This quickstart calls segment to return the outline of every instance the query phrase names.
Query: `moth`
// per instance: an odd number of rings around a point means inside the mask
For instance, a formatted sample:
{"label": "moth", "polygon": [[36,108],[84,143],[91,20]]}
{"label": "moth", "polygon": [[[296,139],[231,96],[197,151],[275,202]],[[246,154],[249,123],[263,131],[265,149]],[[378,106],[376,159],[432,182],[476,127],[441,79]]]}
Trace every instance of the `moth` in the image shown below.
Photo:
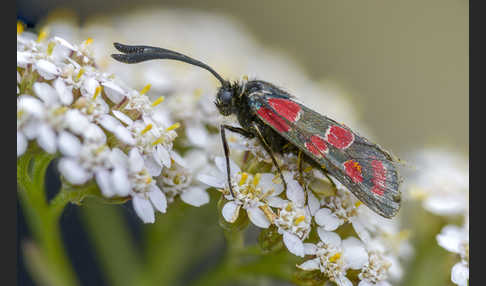
{"label": "moth", "polygon": [[296,100],[292,95],[268,82],[260,80],[252,80],[232,83],[224,79],[210,67],[204,63],[177,52],[161,48],[148,46],[131,46],[118,43],[114,43],[115,48],[123,54],[111,54],[116,61],[132,64],[155,59],[169,59],[183,62],[203,68],[213,74],[221,83],[214,103],[223,116],[235,115],[241,127],[222,124],[220,128],[226,161],[229,191],[233,194],[230,173],[229,155],[230,151],[226,138],[226,130],[238,133],[248,138],[257,138],[268,153],[282,179],[285,189],[287,185],[275,157],[275,153],[296,152],[306,161],[320,168],[325,174],[329,174],[345,186],[362,202],[373,211],[386,218],[390,218],[396,215],[400,207],[401,195],[399,188],[401,180],[396,166],[398,161],[390,153],[346,126],[311,109]]}

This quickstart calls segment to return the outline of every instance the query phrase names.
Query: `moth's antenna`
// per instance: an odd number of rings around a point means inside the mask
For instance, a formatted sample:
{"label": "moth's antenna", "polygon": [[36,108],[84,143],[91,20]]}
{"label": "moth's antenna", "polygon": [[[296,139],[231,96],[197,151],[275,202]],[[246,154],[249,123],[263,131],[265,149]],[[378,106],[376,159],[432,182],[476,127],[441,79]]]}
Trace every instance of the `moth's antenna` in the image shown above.
{"label": "moth's antenna", "polygon": [[118,43],[114,43],[114,47],[118,50],[124,54],[112,54],[111,56],[116,60],[125,63],[132,64],[154,59],[169,59],[176,60],[184,62],[204,68],[210,72],[221,82],[223,86],[229,86],[229,82],[224,80],[220,75],[207,65],[199,61],[177,52],[161,48],[148,46],[134,46],[126,45]]}

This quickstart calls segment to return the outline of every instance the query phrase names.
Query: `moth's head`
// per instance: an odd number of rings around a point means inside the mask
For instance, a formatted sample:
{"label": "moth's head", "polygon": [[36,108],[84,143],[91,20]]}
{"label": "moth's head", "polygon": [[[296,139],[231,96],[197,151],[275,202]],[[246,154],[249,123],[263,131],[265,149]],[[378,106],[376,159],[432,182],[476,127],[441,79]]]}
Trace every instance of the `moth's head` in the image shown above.
{"label": "moth's head", "polygon": [[236,97],[234,93],[234,89],[228,84],[223,84],[218,91],[214,102],[220,113],[224,116],[228,116],[232,114],[233,114],[234,110],[235,102]]}

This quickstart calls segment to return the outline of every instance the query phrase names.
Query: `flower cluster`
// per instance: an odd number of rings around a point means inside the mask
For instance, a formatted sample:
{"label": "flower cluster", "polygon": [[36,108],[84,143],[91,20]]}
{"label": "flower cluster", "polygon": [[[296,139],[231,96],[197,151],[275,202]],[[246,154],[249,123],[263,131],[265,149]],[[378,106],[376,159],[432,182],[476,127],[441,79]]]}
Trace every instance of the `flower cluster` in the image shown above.
{"label": "flower cluster", "polygon": [[[168,175],[172,170],[185,165],[184,161],[173,148],[173,141],[177,136],[176,129],[181,125],[159,114],[164,96],[151,101],[145,94],[149,87],[139,91],[128,88],[112,74],[101,72],[96,66],[90,50],[92,39],[85,40],[79,45],[72,44],[57,36],[48,38],[45,30],[38,35],[20,29],[17,38],[17,156],[21,156],[27,149],[30,141],[34,141],[46,152],[60,155],[58,166],[60,172],[69,184],[82,185],[94,179],[105,197],[131,197],[136,212],[144,222],[155,222],[154,210],[165,213],[167,206],[167,194],[170,190],[165,191],[157,182],[173,175]],[[207,193],[199,191],[196,195],[185,195],[186,202],[200,205],[208,201]],[[178,186],[178,194],[184,194],[185,189],[191,194],[190,185]]]}
{"label": "flower cluster", "polygon": [[464,158],[459,155],[447,150],[423,150],[417,153],[419,173],[410,183],[410,198],[421,201],[424,209],[431,213],[452,221],[460,218],[462,225],[450,224],[443,227],[441,231],[436,237],[438,244],[449,252],[457,254],[461,260],[451,268],[451,280],[456,284],[462,286],[468,285],[469,275],[469,172],[468,163]]}
{"label": "flower cluster", "polygon": [[[360,125],[346,98],[328,86],[312,81],[292,62],[259,46],[238,26],[226,19],[202,14],[183,16],[166,11],[152,11],[131,15],[123,15],[123,22],[108,18],[93,24],[87,23],[82,30],[61,20],[49,23],[52,38],[25,32],[17,35],[18,87],[17,149],[19,157],[26,151],[29,142],[34,141],[47,152],[59,154],[59,170],[68,183],[78,185],[94,180],[105,197],[119,196],[131,198],[135,210],[144,222],[155,222],[154,211],[165,212],[168,204],[179,198],[192,206],[201,206],[209,201],[208,186],[220,190],[223,202],[221,215],[226,222],[235,223],[244,212],[252,224],[260,228],[275,228],[288,251],[303,259],[297,267],[303,271],[319,271],[330,280],[340,285],[351,285],[352,281],[359,281],[360,285],[385,285],[400,278],[402,269],[399,261],[411,253],[407,238],[399,228],[398,220],[385,220],[365,207],[342,185],[305,162],[300,173],[300,159],[295,154],[276,154],[287,188],[265,150],[256,140],[228,133],[228,140],[231,147],[230,174],[229,179],[217,127],[222,121],[213,103],[217,82],[201,70],[172,62],[148,62],[141,65],[124,65],[109,59],[113,42],[142,43],[153,39],[152,45],[178,50],[209,63],[225,78],[237,78],[246,73],[287,87],[315,110],[332,117],[345,119],[350,127]],[[75,45],[70,43],[89,36],[94,37]],[[360,126],[362,133],[366,133],[365,127]]]}
{"label": "flower cluster", "polygon": [[[411,248],[405,231],[400,231],[394,222],[380,217],[364,206],[346,189],[339,182],[335,182],[335,190],[330,183],[327,191],[321,188],[319,193],[307,188],[309,184],[300,184],[298,171],[292,168],[283,171],[283,176],[288,185],[285,192],[281,179],[276,172],[252,174],[242,170],[234,161],[230,161],[230,178],[232,195],[228,184],[227,167],[223,157],[215,157],[216,168],[207,174],[200,174],[197,179],[221,191],[225,199],[225,203],[222,209],[222,217],[231,224],[237,220],[241,211],[246,211],[250,221],[259,228],[275,227],[282,236],[282,240],[288,251],[298,256],[311,258],[296,266],[304,271],[319,270],[338,285],[353,285],[347,275],[347,269],[360,270],[358,277],[361,285],[388,285],[389,281],[395,281],[401,278],[402,270],[399,259],[410,256]],[[352,226],[357,236],[350,236],[342,240],[340,234],[347,223]],[[282,166],[294,166],[292,156],[284,156]],[[312,242],[309,238],[312,229],[317,230],[319,240]],[[307,173],[312,173],[309,166],[306,166]],[[262,160],[253,158],[260,165]],[[315,180],[329,180],[325,178],[318,179]],[[245,157],[248,158],[249,149]]]}

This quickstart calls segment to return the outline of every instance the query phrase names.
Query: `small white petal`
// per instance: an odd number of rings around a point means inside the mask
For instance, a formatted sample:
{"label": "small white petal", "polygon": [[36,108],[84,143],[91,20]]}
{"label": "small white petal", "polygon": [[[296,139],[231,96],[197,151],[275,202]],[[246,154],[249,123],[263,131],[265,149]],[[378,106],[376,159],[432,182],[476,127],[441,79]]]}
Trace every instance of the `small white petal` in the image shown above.
{"label": "small white petal", "polygon": [[238,217],[239,212],[241,205],[239,205],[233,202],[234,201],[229,201],[223,206],[222,213],[223,217],[226,221],[231,223],[235,222]]}
{"label": "small white petal", "polygon": [[51,105],[55,104],[58,100],[58,94],[56,90],[49,84],[44,82],[35,82],[32,87],[34,94],[43,101],[46,105]]}
{"label": "small white petal", "polygon": [[109,171],[104,169],[101,169],[96,172],[95,173],[95,178],[98,185],[102,193],[105,197],[111,197],[115,195],[115,191],[112,186],[111,181],[110,173]]}
{"label": "small white petal", "polygon": [[85,96],[90,97],[94,95],[99,85],[99,82],[95,79],[91,77],[90,77],[83,81],[83,89],[81,89],[83,96]]}
{"label": "small white petal", "polygon": [[65,59],[68,58],[75,49],[72,45],[65,40],[56,36],[52,39],[56,44],[52,52],[51,57],[55,62],[60,62]]}
{"label": "small white petal", "polygon": [[339,227],[344,221],[333,214],[331,210],[327,208],[323,208],[318,210],[315,214],[314,218],[317,224],[321,226],[327,231],[333,231]]}
{"label": "small white petal", "polygon": [[336,235],[336,233],[324,230],[322,227],[317,228],[319,237],[323,243],[330,245],[334,247],[339,247],[341,243],[341,239],[337,233]]}
{"label": "small white petal", "polygon": [[72,46],[69,42],[62,38],[57,36],[54,36],[52,40],[55,41],[61,46],[71,50],[74,51],[76,50],[74,46]]}
{"label": "small white petal", "polygon": [[155,186],[151,186],[151,191],[148,193],[150,200],[156,209],[162,213],[165,213],[167,208],[167,201],[165,196],[158,187],[154,185]]}
{"label": "small white petal", "polygon": [[116,84],[110,81],[106,81],[102,83],[102,84],[104,88],[104,91],[107,96],[113,103],[117,104],[121,102],[124,98],[126,93],[123,89]]}
{"label": "small white petal", "polygon": [[258,227],[263,228],[267,228],[269,227],[271,223],[268,219],[265,214],[260,208],[256,207],[252,207],[247,209],[247,213],[249,218],[252,223]]}
{"label": "small white petal", "polygon": [[305,203],[305,195],[304,191],[302,187],[293,177],[292,173],[285,171],[283,173],[285,179],[287,183],[287,189],[286,194],[288,199],[295,203],[297,206],[302,207]]}
{"label": "small white petal", "polygon": [[305,252],[304,251],[304,245],[300,239],[295,235],[291,233],[285,231],[283,234],[283,241],[289,251],[290,252],[298,256],[303,257]]}
{"label": "small white petal", "polygon": [[38,60],[34,63],[34,67],[38,72],[44,79],[49,80],[53,79],[59,75],[60,73],[59,69],[56,66],[56,65],[46,60],[42,59],[41,59],[39,60]]}
{"label": "small white petal", "polygon": [[40,146],[41,147],[47,152],[53,154],[55,153],[57,149],[56,134],[54,130],[49,126],[46,124],[41,124],[39,128],[38,133],[37,141]]}
{"label": "small white petal", "polygon": [[160,175],[162,170],[162,165],[157,162],[152,155],[144,155],[144,165],[147,170],[152,177],[156,177]]}
{"label": "small white petal", "polygon": [[110,157],[110,162],[116,167],[123,167],[127,165],[128,163],[128,156],[122,151],[118,148],[114,148],[111,150]]}
{"label": "small white petal", "polygon": [[372,240],[371,241],[371,237],[369,233],[366,229],[364,225],[357,219],[355,217],[351,217],[353,218],[350,218],[350,221],[353,227],[353,228],[358,235],[361,240],[362,241],[366,244],[364,245],[370,245]]}
{"label": "small white petal", "polygon": [[308,260],[303,263],[299,265],[297,265],[297,267],[303,270],[309,271],[314,270],[315,270],[319,269],[320,265],[320,261],[319,258],[313,258],[315,259]]}
{"label": "small white petal", "polygon": [[63,158],[59,161],[58,168],[58,169],[63,176],[71,183],[75,185],[79,185],[85,183],[89,178],[90,180],[91,175],[80,165],[75,160],[67,158]]}
{"label": "small white petal", "polygon": [[208,167],[208,155],[204,152],[198,149],[194,149],[189,151],[184,155],[184,161],[186,162],[190,162],[190,164],[186,163],[185,167],[191,171],[191,172],[196,173],[200,170],[204,168]]}
{"label": "small white petal", "polygon": [[209,186],[222,189],[223,188],[225,187],[226,180],[221,178],[219,178],[212,176],[203,174],[199,174],[197,177],[197,180]]}
{"label": "small white petal", "polygon": [[114,188],[114,189],[119,196],[127,196],[131,190],[131,186],[130,182],[128,178],[127,171],[123,168],[115,168],[112,172],[112,184]]}
{"label": "small white petal", "polygon": [[151,203],[147,200],[138,195],[135,195],[132,199],[132,201],[133,207],[138,216],[141,218],[144,223],[154,223],[155,221],[155,217],[153,208]]}
{"label": "small white petal", "polygon": [[131,125],[133,124],[133,120],[122,112],[117,110],[112,110],[113,115],[122,122],[126,124],[127,125]]}
{"label": "small white petal", "polygon": [[32,63],[33,61],[32,53],[28,52],[21,52],[17,51],[17,66],[19,67],[26,68],[28,64]]}
{"label": "small white petal", "polygon": [[22,129],[23,133],[29,141],[30,140],[34,140],[38,136],[39,130],[39,126],[43,124],[43,122],[42,121],[34,120],[30,120],[24,124]]}
{"label": "small white petal", "polygon": [[289,201],[276,196],[272,196],[267,198],[267,202],[269,205],[269,206],[277,208],[284,208],[289,202]]}
{"label": "small white petal", "polygon": [[65,105],[69,105],[71,104],[73,100],[72,87],[68,87],[61,78],[56,78],[58,79],[54,80],[53,85],[58,94],[60,101]]}
{"label": "small white petal", "polygon": [[121,125],[117,125],[114,130],[113,132],[117,138],[118,139],[124,143],[130,145],[135,145],[136,141],[135,140],[132,136],[131,132],[125,127]]}
{"label": "small white petal", "polygon": [[171,164],[171,160],[169,152],[163,147],[163,146],[160,145],[156,146],[155,158],[159,160],[162,164],[168,168],[170,168]]}
{"label": "small white petal", "polygon": [[359,269],[363,267],[368,261],[368,255],[366,251],[362,242],[354,237],[348,237],[347,239],[343,240],[342,244],[343,254],[343,258],[347,266],[352,269]]}
{"label": "small white petal", "polygon": [[186,134],[190,142],[194,145],[201,147],[205,147],[207,143],[208,139],[208,134],[206,129],[201,125],[195,125],[189,124],[191,125],[186,126]]}
{"label": "small white petal", "polygon": [[[225,174],[225,178],[227,177],[226,174],[227,174],[226,163],[226,159],[223,157],[216,157],[215,160],[216,167],[217,167],[219,171],[221,171],[222,174]],[[237,173],[241,171],[240,167],[230,159],[230,168],[231,172],[230,175],[233,176],[237,174]]]}
{"label": "small white petal", "polygon": [[317,251],[317,246],[315,244],[311,243],[304,243],[304,254],[307,255],[315,255]]}
{"label": "small white petal", "polygon": [[83,134],[89,126],[90,122],[79,110],[75,109],[70,109],[66,112],[65,117],[65,119],[66,123],[71,131],[73,131],[75,134],[79,135]]}
{"label": "small white petal", "polygon": [[436,237],[437,240],[439,245],[447,250],[451,252],[458,253],[460,253],[460,247],[461,243],[465,238],[462,228],[452,225],[446,225]]}
{"label": "small white petal", "polygon": [[130,172],[138,173],[139,172],[144,168],[144,160],[142,156],[140,155],[139,151],[135,148],[134,148],[129,151],[129,168]]}
{"label": "small white petal", "polygon": [[451,270],[451,281],[460,286],[466,286],[468,285],[469,275],[469,269],[464,263],[460,262],[455,264]]}
{"label": "small white petal", "polygon": [[24,111],[29,114],[34,116],[37,118],[43,118],[45,114],[45,108],[43,103],[38,99],[32,96],[26,95],[22,95],[18,97],[18,109]]}
{"label": "small white petal", "polygon": [[114,132],[116,127],[121,125],[119,121],[112,116],[107,114],[101,114],[97,119],[97,121],[102,127],[111,132]]}
{"label": "small white petal", "polygon": [[181,199],[186,203],[197,207],[208,203],[210,199],[209,194],[204,190],[198,187],[189,187],[188,189],[184,191],[181,195]]}
{"label": "small white petal", "polygon": [[464,212],[468,205],[468,201],[467,196],[462,193],[454,194],[436,196],[431,196],[423,202],[424,208],[433,213],[446,216],[447,215],[456,215],[460,214]]}
{"label": "small white petal", "polygon": [[183,158],[176,152],[172,150],[171,149],[170,156],[174,161],[175,162],[180,166],[186,168],[187,166],[187,164]]}
{"label": "small white petal", "polygon": [[70,133],[65,131],[61,131],[58,138],[58,143],[60,152],[64,155],[74,157],[78,156],[82,146],[80,141],[77,137]]}
{"label": "small white petal", "polygon": [[263,173],[260,178],[259,185],[263,189],[265,193],[269,191],[272,191],[272,196],[278,196],[284,189],[284,188],[283,184],[275,184],[273,181],[275,175],[270,173]]}
{"label": "small white petal", "polygon": [[28,141],[24,134],[20,132],[17,132],[17,157],[22,155],[26,150],[28,145]]}
{"label": "small white petal", "polygon": [[94,142],[97,142],[102,143],[106,142],[106,136],[102,129],[97,125],[95,124],[88,124],[87,127],[81,135],[87,140]]}
{"label": "small white petal", "polygon": [[319,209],[320,207],[320,203],[317,197],[310,191],[308,193],[308,205],[310,210],[311,216],[314,216]]}

